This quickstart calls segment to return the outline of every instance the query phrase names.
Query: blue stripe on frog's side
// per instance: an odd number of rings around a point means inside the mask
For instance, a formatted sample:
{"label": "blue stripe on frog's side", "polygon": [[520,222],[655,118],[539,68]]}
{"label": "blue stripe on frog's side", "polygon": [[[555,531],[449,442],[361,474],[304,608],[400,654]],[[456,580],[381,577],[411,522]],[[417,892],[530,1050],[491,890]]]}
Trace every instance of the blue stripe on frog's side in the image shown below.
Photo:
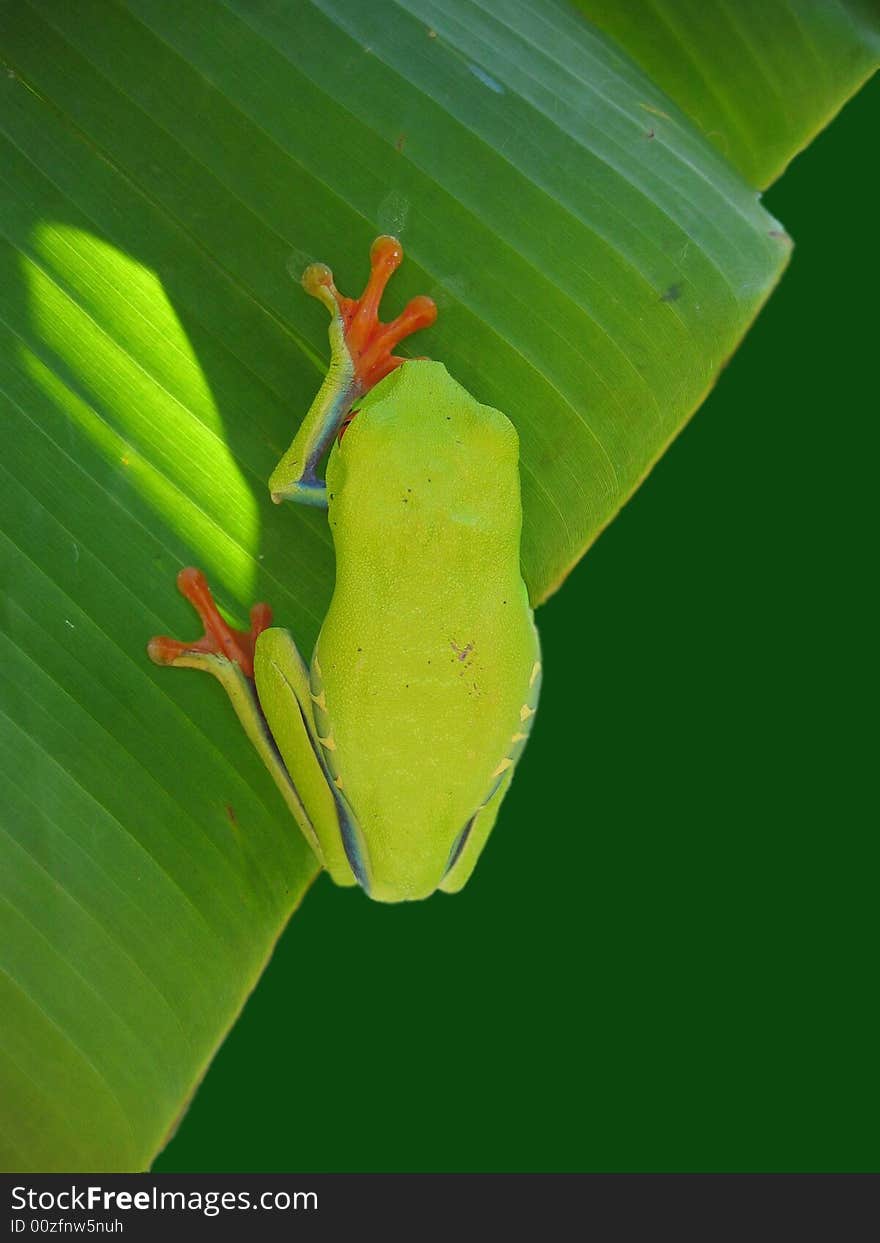
{"label": "blue stripe on frog's side", "polygon": [[443,879],[447,876],[458,860],[466,844],[478,813],[475,813],[458,835],[453,844],[450,853],[449,858],[443,873]]}
{"label": "blue stripe on frog's side", "polygon": [[351,812],[345,800],[339,793],[335,793],[335,799],[339,820],[340,832],[346,856],[353,873],[358,883],[368,896],[370,896],[369,872],[364,855],[362,838]]}

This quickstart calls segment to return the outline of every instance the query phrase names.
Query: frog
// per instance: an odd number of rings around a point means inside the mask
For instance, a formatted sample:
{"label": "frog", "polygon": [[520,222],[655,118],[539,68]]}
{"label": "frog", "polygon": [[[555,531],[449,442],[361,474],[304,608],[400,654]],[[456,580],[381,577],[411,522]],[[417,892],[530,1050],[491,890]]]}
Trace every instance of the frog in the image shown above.
{"label": "frog", "polygon": [[330,311],[330,363],[325,377],[290,445],[269,477],[271,499],[325,509],[335,554],[335,586],[309,662],[302,656],[289,630],[272,624],[272,610],[263,602],[251,607],[249,629],[236,629],[222,616],[203,572],[191,566],[179,571],[176,585],[201,618],[205,634],[192,642],[157,635],[147,644],[155,664],[204,671],[218,679],[321,867],[341,886],[359,886],[372,900],[395,903],[460,891],[470,878],[497,818],[536,715],[542,675],[540,643],[521,566],[522,513],[518,433],[506,414],[478,400],[436,360],[393,353],[400,341],[436,322],[437,306],[429,296],[415,297],[390,323],[379,320],[379,306],[388,281],[404,257],[400,240],[383,234],[370,247],[370,275],[359,298],[340,295],[329,266],[313,262],[302,275],[302,287]]}

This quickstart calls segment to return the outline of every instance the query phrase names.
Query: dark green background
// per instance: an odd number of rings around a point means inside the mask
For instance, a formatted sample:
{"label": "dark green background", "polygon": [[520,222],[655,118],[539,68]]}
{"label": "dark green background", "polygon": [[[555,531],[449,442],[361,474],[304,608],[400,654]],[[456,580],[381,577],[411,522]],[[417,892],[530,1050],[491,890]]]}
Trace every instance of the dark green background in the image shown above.
{"label": "dark green background", "polygon": [[321,878],[308,895],[157,1170],[862,1170],[878,1168],[875,995],[877,986],[876,723],[876,538],[878,303],[876,164],[880,79],[874,80],[764,198],[798,244],[787,276],[708,401],[640,491],[539,616],[545,656],[544,693],[535,733],[484,859],[464,893],[402,908],[377,906]]}

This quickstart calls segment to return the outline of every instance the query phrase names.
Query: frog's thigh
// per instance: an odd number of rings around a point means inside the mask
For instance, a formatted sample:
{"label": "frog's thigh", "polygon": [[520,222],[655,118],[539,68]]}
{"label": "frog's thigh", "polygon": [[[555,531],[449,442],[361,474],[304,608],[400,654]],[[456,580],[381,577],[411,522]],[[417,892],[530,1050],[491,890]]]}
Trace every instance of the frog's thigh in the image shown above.
{"label": "frog's thigh", "polygon": [[511,767],[488,799],[478,810],[470,822],[466,838],[457,858],[440,883],[439,889],[448,893],[455,893],[464,887],[474,869],[496,820],[500,807],[512,779],[513,770]]}
{"label": "frog's thigh", "polygon": [[336,799],[330,788],[325,771],[316,753],[317,737],[312,710],[308,670],[289,632],[280,628],[271,628],[261,633],[256,645],[254,668],[260,705],[292,781],[307,811],[319,843],[323,863],[336,884],[353,885],[356,881],[345,854]]}

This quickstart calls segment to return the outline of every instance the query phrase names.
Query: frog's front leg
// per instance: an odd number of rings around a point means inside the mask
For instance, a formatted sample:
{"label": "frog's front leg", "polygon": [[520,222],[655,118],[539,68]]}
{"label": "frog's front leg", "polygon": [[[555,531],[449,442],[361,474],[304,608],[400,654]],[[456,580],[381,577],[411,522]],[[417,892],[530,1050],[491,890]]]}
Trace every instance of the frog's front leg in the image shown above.
{"label": "frog's front leg", "polygon": [[435,321],[437,312],[433,300],[425,296],[415,297],[393,321],[384,324],[378,317],[378,306],[388,280],[403,259],[401,243],[394,237],[380,236],[373,244],[370,251],[371,273],[363,294],[355,300],[344,296],[337,291],[330,268],[321,263],[312,264],[303,274],[302,283],[307,292],[321,301],[331,313],[330,335],[331,357],[328,372],[295,437],[268,480],[270,492],[276,504],[287,499],[326,508],[326,487],[316,474],[317,464],[331,445],[335,435],[341,433],[354,403],[404,360],[391,351],[404,338]]}
{"label": "frog's front leg", "polygon": [[[316,856],[338,884],[353,885],[356,880],[340,842],[339,808],[314,742],[317,733],[312,722],[307,673],[289,632],[271,626],[271,611],[266,604],[255,604],[250,613],[251,629],[241,632],[228,625],[219,613],[204,574],[194,567],[180,571],[176,585],[198,613],[206,630],[201,639],[189,643],[162,636],[151,639],[147,653],[156,664],[199,669],[212,674],[223,685],[245,731],[269,771]],[[264,685],[267,693],[267,712],[262,702]]]}

